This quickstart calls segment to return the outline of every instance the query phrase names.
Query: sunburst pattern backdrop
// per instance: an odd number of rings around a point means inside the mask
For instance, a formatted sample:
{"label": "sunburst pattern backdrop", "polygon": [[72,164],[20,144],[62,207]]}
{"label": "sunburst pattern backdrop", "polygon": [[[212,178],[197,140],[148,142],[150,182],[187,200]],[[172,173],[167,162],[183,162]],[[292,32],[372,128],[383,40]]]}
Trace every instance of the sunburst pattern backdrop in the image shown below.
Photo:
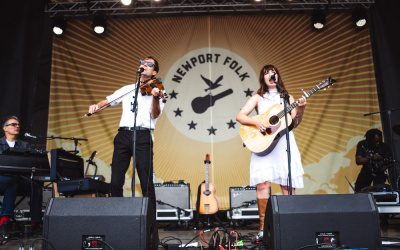
{"label": "sunburst pattern backdrop", "polygon": [[[109,182],[113,147],[113,139],[117,131],[121,111],[120,107],[110,108],[90,117],[84,117],[90,104],[96,103],[124,85],[134,82],[139,59],[151,55],[158,59],[160,66],[159,76],[163,79],[165,88],[169,98],[155,131],[155,175],[158,182],[183,180],[191,185],[193,207],[196,199],[197,186],[205,179],[204,156],[208,152],[211,156],[210,180],[216,187],[221,209],[229,208],[229,186],[248,186],[250,152],[243,146],[239,134],[239,125],[235,120],[235,115],[251,94],[255,94],[258,84],[258,72],[264,64],[271,63],[277,66],[290,93],[297,99],[302,95],[301,89],[308,90],[330,75],[338,81],[332,88],[316,94],[309,99],[302,123],[294,132],[301,152],[305,173],[305,187],[297,193],[352,193],[348,180],[353,184],[360,168],[354,162],[355,146],[369,128],[380,127],[380,116],[364,116],[362,114],[379,110],[368,30],[354,30],[349,14],[332,14],[327,17],[328,22],[325,30],[317,32],[311,29],[309,15],[235,16],[211,16],[121,19],[108,19],[108,33],[103,37],[95,36],[91,31],[90,20],[71,20],[65,36],[54,39],[48,136],[85,138],[89,141],[80,141],[78,148],[82,157],[87,158],[92,151],[98,151],[96,161],[99,166],[98,173],[104,175]],[[204,111],[194,111],[192,103],[196,97],[203,97],[210,93],[215,96],[219,94],[226,94]],[[74,143],[68,140],[53,140],[48,143],[48,149],[62,147],[68,150],[73,149]],[[221,86],[207,93],[207,80],[214,82],[220,81]],[[129,197],[131,172],[127,172],[125,194]],[[273,193],[279,192],[278,187],[273,187]],[[88,173],[93,173],[94,169],[90,168]]]}

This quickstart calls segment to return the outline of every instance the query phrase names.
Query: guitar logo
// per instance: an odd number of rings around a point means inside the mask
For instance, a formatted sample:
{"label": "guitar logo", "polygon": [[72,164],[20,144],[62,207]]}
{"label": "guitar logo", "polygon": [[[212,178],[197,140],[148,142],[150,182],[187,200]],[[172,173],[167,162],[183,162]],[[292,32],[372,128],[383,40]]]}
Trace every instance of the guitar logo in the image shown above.
{"label": "guitar logo", "polygon": [[[198,114],[204,113],[208,108],[214,105],[217,100],[227,96],[233,93],[233,89],[228,89],[216,95],[212,95],[211,93],[205,96],[200,97],[196,97],[191,103],[193,111]],[[204,90],[206,91],[210,91],[219,87],[223,85],[219,84],[219,83],[223,78],[222,74],[215,82],[213,82],[202,75],[201,76],[201,77],[205,82],[208,86],[208,88]]]}
{"label": "guitar logo", "polygon": [[213,82],[210,80],[206,78],[202,75],[201,76],[201,77],[205,82],[208,86],[209,87],[204,90],[206,92],[210,90],[212,90],[220,86],[222,86],[222,85],[218,83],[223,79],[223,76],[222,75],[219,77],[218,78],[215,82]]}
{"label": "guitar logo", "polygon": [[258,87],[258,83],[256,74],[247,62],[240,56],[228,50],[217,48],[204,48],[191,51],[175,62],[168,72],[164,79],[164,83],[166,92],[169,96],[169,100],[163,110],[170,122],[177,130],[187,137],[194,140],[208,143],[211,139],[215,142],[225,141],[238,136],[238,130],[239,126],[235,119],[237,113],[250,96],[255,93]]}

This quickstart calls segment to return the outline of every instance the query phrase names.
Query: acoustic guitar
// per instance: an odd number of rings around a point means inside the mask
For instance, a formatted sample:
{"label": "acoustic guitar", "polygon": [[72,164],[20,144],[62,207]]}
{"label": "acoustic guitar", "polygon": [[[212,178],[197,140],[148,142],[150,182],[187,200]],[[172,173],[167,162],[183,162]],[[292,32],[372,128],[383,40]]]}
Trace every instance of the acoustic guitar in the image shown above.
{"label": "acoustic guitar", "polygon": [[[262,114],[254,116],[251,118],[263,122],[267,127],[266,131],[262,132],[255,126],[241,125],[240,130],[240,135],[245,146],[251,151],[259,155],[266,155],[271,152],[279,140],[286,131],[285,120],[285,116],[287,117],[289,125],[292,123],[292,119],[289,113],[294,109],[299,106],[299,101],[297,100],[287,107],[287,113],[285,114],[282,104],[274,104],[268,107],[267,111]],[[336,80],[330,77],[315,85],[316,86],[307,92],[303,91],[304,98],[308,98],[321,89],[326,89],[336,81]],[[294,126],[289,126],[290,129]]]}
{"label": "acoustic guitar", "polygon": [[214,214],[218,212],[218,202],[215,195],[216,191],[214,185],[210,183],[209,182],[209,167],[210,163],[211,163],[209,154],[206,154],[206,157],[204,162],[205,164],[205,182],[201,184],[200,191],[199,202],[199,206],[198,210],[199,214],[206,215]]}

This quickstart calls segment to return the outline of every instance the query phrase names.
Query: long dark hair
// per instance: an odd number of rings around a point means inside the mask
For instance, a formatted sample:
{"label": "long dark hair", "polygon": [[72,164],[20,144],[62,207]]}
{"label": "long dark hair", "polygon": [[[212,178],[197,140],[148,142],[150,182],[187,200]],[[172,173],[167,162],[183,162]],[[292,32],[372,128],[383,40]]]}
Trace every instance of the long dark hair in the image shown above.
{"label": "long dark hair", "polygon": [[274,65],[270,64],[266,64],[261,70],[259,75],[259,79],[260,87],[257,91],[257,94],[261,96],[262,96],[267,92],[269,92],[269,90],[264,78],[264,75],[270,70],[271,70],[275,71],[278,75],[278,81],[276,85],[277,89],[278,92],[281,93],[287,92],[287,91],[284,85],[281,75],[279,71]]}

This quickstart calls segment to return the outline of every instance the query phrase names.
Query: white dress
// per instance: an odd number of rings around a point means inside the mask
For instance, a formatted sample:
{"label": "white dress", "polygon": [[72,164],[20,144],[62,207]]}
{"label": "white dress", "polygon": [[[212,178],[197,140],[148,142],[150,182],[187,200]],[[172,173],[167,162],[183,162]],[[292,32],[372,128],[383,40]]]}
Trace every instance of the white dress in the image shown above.
{"label": "white dress", "polygon": [[[286,151],[287,147],[286,136],[284,135],[279,140],[273,151],[264,156],[260,156],[254,153],[252,153],[250,165],[250,185],[254,186],[259,183],[270,182],[285,186],[288,186],[288,160]],[[293,132],[289,132],[289,136],[291,156],[291,165],[292,187],[295,188],[304,188],[303,179],[304,170],[302,166],[300,153],[295,140]],[[265,93],[262,99],[258,103],[258,110],[259,114],[264,113],[271,104],[281,103],[280,95],[276,92],[272,92],[270,93]]]}

